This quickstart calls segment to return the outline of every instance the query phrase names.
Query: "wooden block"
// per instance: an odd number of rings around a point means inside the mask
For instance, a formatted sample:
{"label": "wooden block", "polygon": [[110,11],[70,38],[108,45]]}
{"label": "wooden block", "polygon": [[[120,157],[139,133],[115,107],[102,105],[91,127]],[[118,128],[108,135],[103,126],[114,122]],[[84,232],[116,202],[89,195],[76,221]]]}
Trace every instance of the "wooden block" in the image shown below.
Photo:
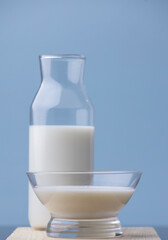
{"label": "wooden block", "polygon": [[[123,228],[123,234],[122,238],[118,237],[112,238],[114,240],[156,240],[160,240],[160,239],[153,227],[129,227],[127,228]],[[51,238],[47,237],[45,231],[35,230],[29,227],[21,227],[23,228],[18,228],[5,240],[54,240],[54,238]],[[58,237],[57,240],[59,239]]]}

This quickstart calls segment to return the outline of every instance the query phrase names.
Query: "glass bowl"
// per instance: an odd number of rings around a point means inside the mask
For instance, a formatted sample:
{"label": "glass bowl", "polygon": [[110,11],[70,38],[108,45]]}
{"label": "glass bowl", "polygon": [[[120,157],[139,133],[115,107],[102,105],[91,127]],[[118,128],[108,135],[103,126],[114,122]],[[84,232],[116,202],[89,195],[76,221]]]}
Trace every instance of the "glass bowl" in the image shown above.
{"label": "glass bowl", "polygon": [[51,217],[46,229],[47,235],[50,237],[77,238],[109,238],[122,235],[122,230],[120,222],[117,216],[119,212],[127,203],[133,194],[143,172],[135,171],[122,171],[118,172],[114,171],[115,172],[28,172],[27,174],[32,187],[36,195],[43,205],[49,210]]}

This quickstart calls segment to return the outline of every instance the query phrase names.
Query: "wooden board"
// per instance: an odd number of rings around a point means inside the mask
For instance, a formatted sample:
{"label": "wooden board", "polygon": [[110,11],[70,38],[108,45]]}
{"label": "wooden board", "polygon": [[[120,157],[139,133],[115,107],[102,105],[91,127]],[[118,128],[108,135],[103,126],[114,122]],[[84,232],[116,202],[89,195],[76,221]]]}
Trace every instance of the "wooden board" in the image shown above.
{"label": "wooden board", "polygon": [[[123,235],[120,239],[120,237],[111,238],[114,240],[137,240],[160,240],[160,239],[153,227],[129,227],[127,228],[123,228]],[[21,227],[23,228],[18,228],[5,240],[54,240],[54,238],[51,238],[47,237],[45,231],[33,230],[32,228],[28,227]],[[56,239],[58,240],[58,238]]]}

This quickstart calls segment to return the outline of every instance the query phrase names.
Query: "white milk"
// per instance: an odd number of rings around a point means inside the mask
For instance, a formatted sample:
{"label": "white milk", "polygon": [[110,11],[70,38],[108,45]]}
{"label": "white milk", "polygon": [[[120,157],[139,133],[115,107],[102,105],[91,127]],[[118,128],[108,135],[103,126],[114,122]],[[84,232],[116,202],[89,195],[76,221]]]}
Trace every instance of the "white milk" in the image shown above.
{"label": "white milk", "polygon": [[[30,126],[29,133],[29,171],[35,172],[42,171],[93,171],[93,165],[94,131],[94,127],[88,126],[56,126],[50,125],[46,126],[40,125]],[[29,221],[31,226],[35,228],[45,228],[48,222],[50,217],[49,213],[46,209],[40,202],[33,191],[31,187],[29,187]]]}
{"label": "white milk", "polygon": [[58,218],[63,219],[95,219],[115,217],[118,213],[121,208],[126,204],[134,192],[133,188],[122,187],[98,186],[50,186],[48,187],[35,187],[35,191],[37,195],[41,201],[52,214]]}

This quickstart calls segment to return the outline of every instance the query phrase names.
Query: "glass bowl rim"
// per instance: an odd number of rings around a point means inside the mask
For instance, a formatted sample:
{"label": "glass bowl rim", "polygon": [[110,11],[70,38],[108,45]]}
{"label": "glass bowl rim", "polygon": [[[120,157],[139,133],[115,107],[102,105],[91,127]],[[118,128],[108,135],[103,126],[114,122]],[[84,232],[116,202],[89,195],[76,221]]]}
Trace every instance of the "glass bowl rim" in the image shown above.
{"label": "glass bowl rim", "polygon": [[95,174],[99,175],[104,174],[106,175],[109,174],[113,175],[118,174],[124,174],[122,175],[129,174],[137,174],[141,175],[144,173],[141,171],[94,171],[82,172],[84,171],[72,172],[68,171],[64,172],[58,171],[60,172],[54,171],[34,171],[36,172],[31,171],[27,171],[26,173],[27,175],[32,174],[36,175],[51,174],[55,174],[59,175],[63,174],[67,175],[71,175],[75,174],[73,175],[82,174],[80,175],[89,174]]}

